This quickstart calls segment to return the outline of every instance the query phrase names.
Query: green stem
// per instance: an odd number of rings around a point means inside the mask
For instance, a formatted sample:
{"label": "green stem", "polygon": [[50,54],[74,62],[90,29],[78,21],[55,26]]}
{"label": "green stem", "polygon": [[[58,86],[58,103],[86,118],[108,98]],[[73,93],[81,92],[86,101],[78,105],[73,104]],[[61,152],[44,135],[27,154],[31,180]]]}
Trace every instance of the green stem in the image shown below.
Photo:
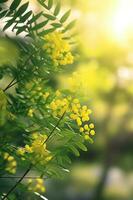
{"label": "green stem", "polygon": [[60,118],[57,123],[52,130],[47,138],[43,143],[43,144],[47,142],[51,137],[54,132],[59,125],[64,116],[66,112],[67,111],[65,111]]}

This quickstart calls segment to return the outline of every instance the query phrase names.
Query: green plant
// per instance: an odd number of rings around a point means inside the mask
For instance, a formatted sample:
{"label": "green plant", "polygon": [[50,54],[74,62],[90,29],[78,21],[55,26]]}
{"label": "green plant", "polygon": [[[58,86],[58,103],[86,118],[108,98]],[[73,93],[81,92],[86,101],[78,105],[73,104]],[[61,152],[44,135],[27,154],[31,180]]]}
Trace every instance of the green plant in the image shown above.
{"label": "green plant", "polygon": [[[14,0],[8,8],[5,3],[1,3],[0,12],[0,17],[5,23],[3,30],[4,38],[8,38],[9,41],[14,39],[7,36],[6,31],[10,28],[15,36],[15,40],[19,52],[17,60],[14,64],[0,64],[0,71],[1,77],[11,76],[11,81],[5,87],[0,89],[0,150],[0,156],[1,164],[0,169],[1,178],[11,174],[19,174],[19,170],[24,171],[23,175],[19,177],[17,182],[15,182],[11,188],[3,194],[1,190],[1,199],[17,199],[18,194],[13,191],[16,189],[27,192],[31,191],[43,193],[45,190],[43,183],[43,178],[62,177],[68,170],[66,169],[71,162],[69,155],[72,153],[79,157],[79,149],[86,151],[85,140],[93,142],[91,135],[95,135],[94,126],[90,121],[91,110],[86,106],[81,104],[73,92],[65,91],[60,91],[52,87],[52,78],[54,74],[62,71],[65,65],[73,63],[74,59],[71,42],[71,29],[76,21],[66,23],[70,14],[70,10],[60,17],[60,2],[55,7],[52,0],[45,1],[43,0],[38,0],[38,4],[42,6],[43,11],[35,14],[28,8],[29,2],[22,4],[21,0]],[[32,179],[22,185],[22,181],[28,177],[27,173],[36,171],[39,176],[30,178]],[[7,92],[15,85],[15,92]]]}

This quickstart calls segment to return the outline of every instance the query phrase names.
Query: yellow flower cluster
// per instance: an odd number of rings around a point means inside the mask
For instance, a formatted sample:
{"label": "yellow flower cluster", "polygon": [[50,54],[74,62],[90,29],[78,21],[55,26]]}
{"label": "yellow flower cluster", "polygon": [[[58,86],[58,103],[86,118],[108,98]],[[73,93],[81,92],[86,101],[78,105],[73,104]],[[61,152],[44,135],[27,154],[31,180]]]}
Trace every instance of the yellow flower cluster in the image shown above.
{"label": "yellow flower cluster", "polygon": [[34,164],[36,164],[38,161],[41,165],[45,165],[44,164],[52,159],[52,155],[51,154],[46,148],[46,144],[45,142],[47,138],[47,135],[43,135],[39,133],[33,133],[32,137],[33,141],[32,141],[31,145],[26,144],[24,148],[19,148],[16,152],[22,156],[26,155],[25,154],[25,153],[32,154],[31,158],[31,162]]}
{"label": "yellow flower cluster", "polygon": [[81,106],[81,105],[78,99],[74,99],[71,104],[71,110],[72,114],[71,112],[70,117],[73,120],[75,120],[79,128],[79,130],[80,132],[85,134],[84,137],[87,140],[91,139],[90,138],[90,134],[91,136],[95,135],[94,126],[94,124],[93,123],[89,123],[90,118],[90,114],[93,112],[86,106]]}
{"label": "yellow flower cluster", "polygon": [[56,96],[54,100],[53,98],[53,100],[50,104],[50,108],[53,112],[53,116],[59,116],[59,117],[63,115],[63,113],[67,111],[67,113],[69,109],[70,97],[66,98],[63,98],[60,92],[57,90],[55,94]]}
{"label": "yellow flower cluster", "polygon": [[17,163],[13,156],[10,155],[10,154],[6,152],[7,153],[4,153],[3,157],[6,162],[6,165],[5,170],[8,172],[12,174],[15,174],[16,172]]}
{"label": "yellow flower cluster", "polygon": [[78,99],[73,99],[73,101],[71,96],[64,98],[66,97],[62,97],[61,93],[58,91],[56,91],[56,96],[53,100],[50,105],[50,109],[52,110],[53,116],[62,116],[65,111],[69,116],[71,119],[75,121],[79,128],[79,131],[84,134],[84,138],[87,140],[89,140],[91,135],[92,136],[95,135],[94,126],[94,124],[93,123],[89,123],[90,119],[90,114],[93,112],[86,106],[81,106],[81,105]]}
{"label": "yellow flower cluster", "polygon": [[74,60],[74,58],[71,52],[71,48],[68,42],[66,41],[68,40],[63,39],[63,35],[59,32],[56,31],[52,33],[47,34],[49,35],[44,36],[45,43],[43,47],[43,48],[48,54],[51,60],[54,62],[55,66],[62,65],[72,64]]}
{"label": "yellow flower cluster", "polygon": [[44,183],[43,179],[39,178],[36,179],[32,180],[34,179],[29,179],[28,182],[28,190],[36,192],[40,192],[38,193],[42,192],[42,193],[46,191],[44,184]]}
{"label": "yellow flower cluster", "polygon": [[[37,98],[42,100],[46,101],[50,94],[49,92],[44,92],[44,88],[40,86],[35,86],[37,87],[34,86],[34,90],[31,94],[31,97],[29,98],[31,102],[31,103],[35,105],[37,101]],[[31,117],[31,119],[34,115],[36,111],[36,109],[32,107],[30,107],[27,112],[27,116]],[[28,87],[32,88],[33,86],[32,84]],[[34,82],[38,85],[39,83],[36,81]]]}

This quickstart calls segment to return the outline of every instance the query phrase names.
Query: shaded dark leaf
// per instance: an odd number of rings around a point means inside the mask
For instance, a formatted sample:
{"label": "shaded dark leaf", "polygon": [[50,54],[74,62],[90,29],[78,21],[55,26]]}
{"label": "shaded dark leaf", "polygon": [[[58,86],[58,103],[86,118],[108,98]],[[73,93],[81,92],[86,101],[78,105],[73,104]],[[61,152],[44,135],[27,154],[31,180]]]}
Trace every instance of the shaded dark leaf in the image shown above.
{"label": "shaded dark leaf", "polygon": [[24,22],[31,16],[32,12],[33,11],[30,11],[28,12],[23,16],[20,18],[20,22],[23,23]]}
{"label": "shaded dark leaf", "polygon": [[19,5],[21,1],[22,0],[14,0],[11,5],[9,9],[12,11],[16,9]]}
{"label": "shaded dark leaf", "polygon": [[29,2],[27,2],[21,6],[15,14],[15,17],[21,16],[26,10],[28,8]]}

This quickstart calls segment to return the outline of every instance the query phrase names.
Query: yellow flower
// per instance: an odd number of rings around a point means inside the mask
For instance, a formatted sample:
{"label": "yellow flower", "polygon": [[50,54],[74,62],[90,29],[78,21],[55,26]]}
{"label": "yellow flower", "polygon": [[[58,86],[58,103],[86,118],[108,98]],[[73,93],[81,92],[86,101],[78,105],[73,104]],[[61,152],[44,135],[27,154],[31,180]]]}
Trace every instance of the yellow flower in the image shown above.
{"label": "yellow flower", "polygon": [[92,129],[94,128],[94,124],[92,123],[88,125],[90,126],[89,127]]}
{"label": "yellow flower", "polygon": [[28,146],[30,145],[25,145],[25,152],[30,153],[32,153],[33,152],[32,147]]}
{"label": "yellow flower", "polygon": [[82,125],[82,122],[80,118],[79,117],[75,120],[77,121],[77,125],[80,126]]}
{"label": "yellow flower", "polygon": [[70,119],[75,121],[79,129],[79,130],[84,136],[86,140],[91,140],[90,136],[89,135],[89,131],[90,131],[90,135],[93,135],[95,134],[95,132],[94,130],[89,130],[94,128],[94,124],[93,123],[89,123],[90,117],[90,115],[92,111],[85,105],[81,106],[79,99],[75,98],[72,101],[72,97],[70,96],[67,98],[62,97],[61,93],[58,94],[57,90],[56,92],[56,96],[50,104],[50,108],[53,112],[53,116],[62,116],[65,111],[68,115]]}
{"label": "yellow flower", "polygon": [[22,155],[20,156],[24,156],[25,152],[25,149],[24,148],[20,148],[17,150],[17,154]]}
{"label": "yellow flower", "polygon": [[70,118],[74,120],[76,120],[78,116],[77,115],[72,113],[71,115],[70,113]]}
{"label": "yellow flower", "polygon": [[[50,108],[53,112],[53,115],[56,116],[57,115],[58,116],[62,116],[64,112],[68,111],[69,109],[69,100],[67,98],[63,98],[62,97],[58,98],[53,99],[53,100],[50,104]],[[58,93],[57,97],[58,97],[59,93]]]}
{"label": "yellow flower", "polygon": [[52,159],[52,155],[51,154],[46,148],[46,144],[45,142],[47,138],[47,135],[45,135],[38,133],[34,133],[33,136],[33,140],[31,144],[32,145],[25,145],[25,152],[31,154],[32,154],[31,158],[30,158],[32,163],[34,164],[38,162],[43,165],[44,164]]}
{"label": "yellow flower", "polygon": [[84,135],[84,138],[85,140],[89,140],[90,139],[89,135],[85,134],[87,135]]}
{"label": "yellow flower", "polygon": [[86,124],[85,126],[84,124],[84,129],[88,131],[89,130],[89,126]]}
{"label": "yellow flower", "polygon": [[44,36],[45,43],[43,47],[43,48],[49,55],[49,56],[53,62],[54,62],[55,66],[62,65],[72,64],[74,59],[72,54],[71,52],[71,48],[67,40],[64,39],[62,33],[56,31],[52,33],[47,34],[49,35]]}
{"label": "yellow flower", "polygon": [[84,132],[84,128],[82,127],[80,127],[80,132]]}
{"label": "yellow flower", "polygon": [[62,94],[61,93],[58,89],[55,94],[56,94],[57,98],[58,97]]}
{"label": "yellow flower", "polygon": [[14,157],[9,154],[10,153],[5,152],[3,156],[4,160],[8,161],[6,163],[6,165],[5,170],[10,173],[14,174],[16,171],[17,163]]}
{"label": "yellow flower", "polygon": [[51,94],[49,92],[45,92],[47,93],[43,94],[43,96],[45,99],[49,97],[48,96]]}
{"label": "yellow flower", "polygon": [[28,114],[26,114],[30,117],[33,117],[34,110],[31,108],[28,110]]}
{"label": "yellow flower", "polygon": [[39,178],[36,179],[32,180],[34,179],[29,179],[28,182],[28,190],[36,192],[45,192],[46,190],[46,188],[45,188],[43,179]]}
{"label": "yellow flower", "polygon": [[93,130],[91,130],[90,133],[92,136],[95,135],[95,131]]}

